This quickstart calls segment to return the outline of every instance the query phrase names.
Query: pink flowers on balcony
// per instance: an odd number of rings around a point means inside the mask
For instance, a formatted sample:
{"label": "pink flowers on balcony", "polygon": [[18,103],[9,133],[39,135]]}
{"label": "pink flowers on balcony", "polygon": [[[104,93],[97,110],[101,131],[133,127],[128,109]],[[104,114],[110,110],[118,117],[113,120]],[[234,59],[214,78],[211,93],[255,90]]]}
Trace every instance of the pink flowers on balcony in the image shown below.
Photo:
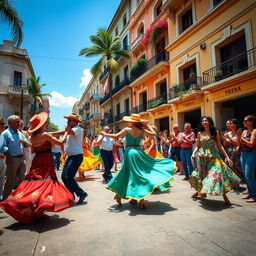
{"label": "pink flowers on balcony", "polygon": [[154,25],[150,25],[150,26],[146,31],[143,38],[142,38],[140,42],[145,45],[146,45],[150,42],[149,41],[152,43],[156,42],[158,36],[162,33],[167,29],[167,22],[164,20],[160,20]]}

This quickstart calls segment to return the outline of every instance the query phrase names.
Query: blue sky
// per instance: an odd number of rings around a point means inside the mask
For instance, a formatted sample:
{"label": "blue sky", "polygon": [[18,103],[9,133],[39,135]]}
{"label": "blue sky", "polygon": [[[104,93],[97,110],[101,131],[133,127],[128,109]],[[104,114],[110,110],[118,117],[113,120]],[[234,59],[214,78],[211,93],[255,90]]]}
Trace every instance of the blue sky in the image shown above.
{"label": "blue sky", "polygon": [[[62,129],[66,123],[63,117],[71,112],[73,103],[76,98],[80,98],[90,77],[88,70],[95,63],[97,59],[78,57],[79,50],[85,47],[92,46],[88,36],[96,33],[98,27],[103,27],[107,28],[121,0],[16,0],[11,0],[12,4],[17,10],[23,22],[24,39],[21,48],[26,49],[31,59],[36,75],[41,77],[41,82],[47,84],[43,92],[52,93],[52,105],[50,109],[50,119]],[[0,34],[0,44],[2,44],[2,40],[11,40],[10,34],[11,30],[1,19]],[[65,58],[70,60],[60,60],[36,57],[38,56],[49,57]]]}

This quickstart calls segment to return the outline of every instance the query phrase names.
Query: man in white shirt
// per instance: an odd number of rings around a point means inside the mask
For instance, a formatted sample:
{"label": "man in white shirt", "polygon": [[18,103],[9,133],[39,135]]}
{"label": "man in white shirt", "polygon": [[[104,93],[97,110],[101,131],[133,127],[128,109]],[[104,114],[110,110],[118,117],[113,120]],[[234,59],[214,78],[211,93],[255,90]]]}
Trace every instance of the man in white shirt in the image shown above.
{"label": "man in white shirt", "polygon": [[79,198],[76,204],[81,204],[87,196],[88,194],[79,187],[74,177],[75,177],[79,167],[83,160],[83,151],[82,147],[83,137],[83,129],[78,125],[81,121],[79,120],[79,116],[74,113],[72,113],[68,116],[63,117],[69,120],[68,121],[67,126],[70,127],[69,135],[67,136],[65,149],[68,156],[63,169],[61,177],[66,187],[73,195],[76,194]]}
{"label": "man in white shirt", "polygon": [[[64,148],[65,147],[61,146],[55,144],[52,148],[52,151],[54,159],[54,166],[57,171],[59,171],[60,163],[61,154],[64,150]],[[57,139],[60,139],[60,136],[56,136]]]}
{"label": "man in white shirt", "polygon": [[[111,170],[113,166],[113,156],[112,154],[113,146],[115,143],[114,139],[108,137],[102,136],[104,135],[99,135],[97,143],[100,145],[100,153],[104,163],[105,169],[103,175],[102,175],[106,182],[109,182],[112,178]],[[105,126],[104,128],[104,132],[109,133],[110,131],[109,126]]]}

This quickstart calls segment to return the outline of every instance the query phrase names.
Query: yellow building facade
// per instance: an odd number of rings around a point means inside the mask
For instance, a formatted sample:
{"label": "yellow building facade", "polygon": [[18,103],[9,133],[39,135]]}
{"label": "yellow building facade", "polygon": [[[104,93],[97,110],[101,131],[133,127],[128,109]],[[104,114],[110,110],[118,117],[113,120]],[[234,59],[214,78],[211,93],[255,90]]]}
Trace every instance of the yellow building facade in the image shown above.
{"label": "yellow building facade", "polygon": [[256,29],[256,1],[248,0],[210,0],[178,1],[170,0],[165,4],[164,8],[169,11],[168,20],[169,44],[166,48],[169,54],[170,72],[170,81],[169,98],[168,102],[171,107],[169,108],[171,124],[177,123],[182,127],[185,122],[191,122],[194,129],[199,125],[201,115],[208,115],[212,117],[215,122],[216,126],[220,129],[224,127],[225,121],[229,118],[236,118],[241,121],[246,114],[256,114]]}

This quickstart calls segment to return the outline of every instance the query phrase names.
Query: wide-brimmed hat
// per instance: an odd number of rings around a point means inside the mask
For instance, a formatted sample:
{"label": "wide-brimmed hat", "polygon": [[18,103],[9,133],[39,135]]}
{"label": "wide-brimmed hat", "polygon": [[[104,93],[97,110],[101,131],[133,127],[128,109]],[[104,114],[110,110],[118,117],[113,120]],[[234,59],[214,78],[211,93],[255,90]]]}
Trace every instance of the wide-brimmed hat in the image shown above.
{"label": "wide-brimmed hat", "polygon": [[130,116],[124,116],[123,119],[124,121],[133,122],[144,122],[145,120],[140,118],[142,117],[138,114],[133,114]]}
{"label": "wide-brimmed hat", "polygon": [[78,115],[74,113],[72,113],[68,116],[65,116],[63,117],[69,120],[72,120],[77,121],[81,123],[81,122]]}
{"label": "wide-brimmed hat", "polygon": [[48,118],[48,113],[44,112],[40,112],[42,113],[36,114],[30,119],[30,127],[28,128],[28,132],[32,133],[33,132],[37,130],[43,126],[46,122]]}

